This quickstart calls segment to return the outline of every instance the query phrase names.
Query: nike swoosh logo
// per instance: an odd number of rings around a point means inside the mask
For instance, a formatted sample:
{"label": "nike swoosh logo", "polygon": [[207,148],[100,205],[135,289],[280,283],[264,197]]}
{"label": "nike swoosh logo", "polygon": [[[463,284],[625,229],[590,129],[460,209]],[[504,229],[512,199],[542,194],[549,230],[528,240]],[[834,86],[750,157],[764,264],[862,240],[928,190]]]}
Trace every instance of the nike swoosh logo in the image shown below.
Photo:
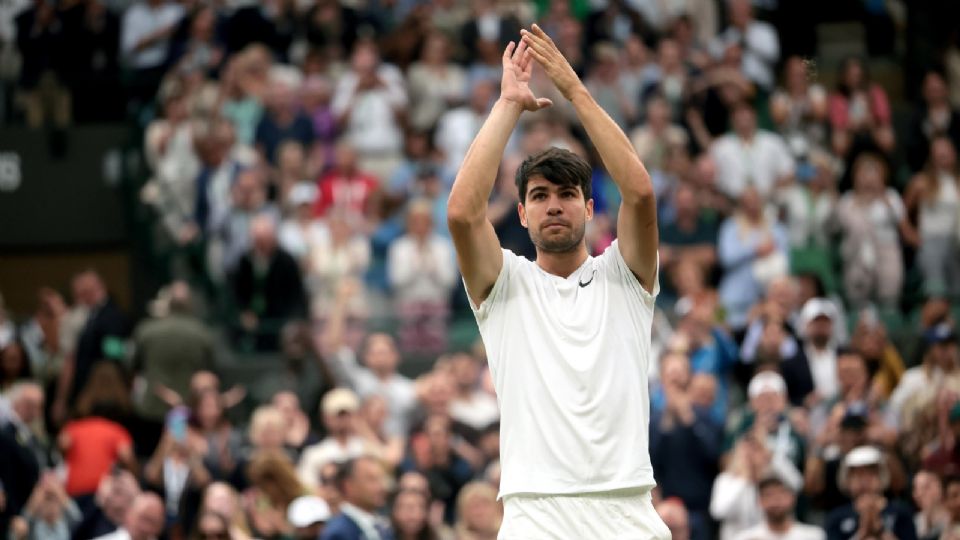
{"label": "nike swoosh logo", "polygon": [[595,273],[592,273],[591,276],[590,280],[585,283],[582,280],[578,281],[578,285],[582,288],[588,286],[593,281]]}

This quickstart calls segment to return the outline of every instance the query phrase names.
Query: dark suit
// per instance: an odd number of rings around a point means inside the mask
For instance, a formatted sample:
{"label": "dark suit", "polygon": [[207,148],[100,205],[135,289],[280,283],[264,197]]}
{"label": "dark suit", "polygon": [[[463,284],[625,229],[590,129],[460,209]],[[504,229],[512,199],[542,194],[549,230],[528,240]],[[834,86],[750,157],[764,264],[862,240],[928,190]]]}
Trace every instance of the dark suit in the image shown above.
{"label": "dark suit", "polygon": [[238,310],[254,312],[261,324],[256,337],[256,350],[276,350],[280,330],[283,324],[291,319],[307,315],[307,299],[299,266],[293,257],[278,247],[271,256],[265,268],[258,270],[252,256],[249,252],[240,259],[234,277],[233,286]]}
{"label": "dark suit", "polygon": [[[319,540],[368,540],[360,527],[355,521],[342,512],[329,521],[324,528]],[[391,531],[387,530],[380,531],[381,540],[393,540],[394,537]]]}
{"label": "dark suit", "polygon": [[108,298],[106,302],[92,311],[78,338],[75,354],[75,371],[71,402],[82,390],[92,370],[93,365],[98,361],[106,358],[104,347],[106,341],[111,338],[116,339],[122,339],[128,337],[129,329],[126,318],[113,300]]}

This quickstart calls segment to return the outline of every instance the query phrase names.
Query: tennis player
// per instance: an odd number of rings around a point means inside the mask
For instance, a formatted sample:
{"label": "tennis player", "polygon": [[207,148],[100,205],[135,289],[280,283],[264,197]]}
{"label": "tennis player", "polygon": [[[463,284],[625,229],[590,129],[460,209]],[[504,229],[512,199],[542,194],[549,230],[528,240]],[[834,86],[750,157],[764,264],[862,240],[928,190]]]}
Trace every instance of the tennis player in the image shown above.
{"label": "tennis player", "polygon": [[[504,52],[501,95],[469,149],[453,186],[448,205],[448,220],[464,281],[482,335],[501,410],[501,495],[505,514],[498,538],[506,540],[567,539],[575,540],[670,539],[670,532],[652,507],[650,491],[655,484],[648,452],[649,395],[647,378],[654,299],[658,292],[658,241],[655,200],[650,178],[623,131],[600,108],[550,38],[535,24],[517,46],[511,42]],[[593,218],[590,165],[574,154],[554,147],[525,159],[516,174],[519,216],[537,250],[535,263],[502,249],[486,212],[504,148],[522,113],[550,106],[550,100],[533,96],[529,83],[534,62],[539,63],[562,95],[570,101],[622,197],[617,223],[618,238],[600,257],[589,256],[584,240],[586,223]]]}

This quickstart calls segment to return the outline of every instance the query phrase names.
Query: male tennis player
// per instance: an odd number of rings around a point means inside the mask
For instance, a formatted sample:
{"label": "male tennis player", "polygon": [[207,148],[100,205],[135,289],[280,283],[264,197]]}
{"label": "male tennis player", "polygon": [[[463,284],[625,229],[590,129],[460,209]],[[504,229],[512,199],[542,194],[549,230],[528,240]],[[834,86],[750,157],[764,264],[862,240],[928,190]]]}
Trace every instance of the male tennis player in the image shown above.
{"label": "male tennis player", "polygon": [[[502,494],[505,514],[499,538],[509,540],[564,539],[588,540],[669,539],[671,535],[651,505],[650,490],[655,485],[648,450],[649,399],[647,378],[654,299],[658,291],[657,227],[654,196],[650,178],[625,135],[593,99],[551,39],[535,24],[517,47],[512,43],[504,50],[501,95],[467,153],[449,198],[448,219],[464,280],[486,348],[502,414],[501,431]],[[502,249],[485,211],[505,146],[522,112],[550,106],[550,100],[535,97],[528,86],[534,61],[541,65],[560,92],[572,105],[622,196],[617,225],[619,238],[599,257],[590,257],[584,241],[585,223],[593,217],[590,165],[574,154],[556,148],[528,157],[518,169],[519,215],[538,251],[535,263]]]}

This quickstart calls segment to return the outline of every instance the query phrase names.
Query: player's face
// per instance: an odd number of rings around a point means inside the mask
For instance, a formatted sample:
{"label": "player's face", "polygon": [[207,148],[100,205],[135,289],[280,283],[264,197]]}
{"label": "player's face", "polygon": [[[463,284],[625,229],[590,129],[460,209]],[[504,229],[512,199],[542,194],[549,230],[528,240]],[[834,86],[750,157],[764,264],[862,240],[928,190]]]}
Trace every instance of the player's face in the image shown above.
{"label": "player's face", "polygon": [[525,201],[518,206],[521,222],[528,230],[533,244],[541,251],[551,253],[565,253],[575,250],[583,241],[586,224],[593,216],[593,200],[584,200],[583,194],[579,186],[561,186],[552,183],[541,176],[533,176],[528,181]]}

